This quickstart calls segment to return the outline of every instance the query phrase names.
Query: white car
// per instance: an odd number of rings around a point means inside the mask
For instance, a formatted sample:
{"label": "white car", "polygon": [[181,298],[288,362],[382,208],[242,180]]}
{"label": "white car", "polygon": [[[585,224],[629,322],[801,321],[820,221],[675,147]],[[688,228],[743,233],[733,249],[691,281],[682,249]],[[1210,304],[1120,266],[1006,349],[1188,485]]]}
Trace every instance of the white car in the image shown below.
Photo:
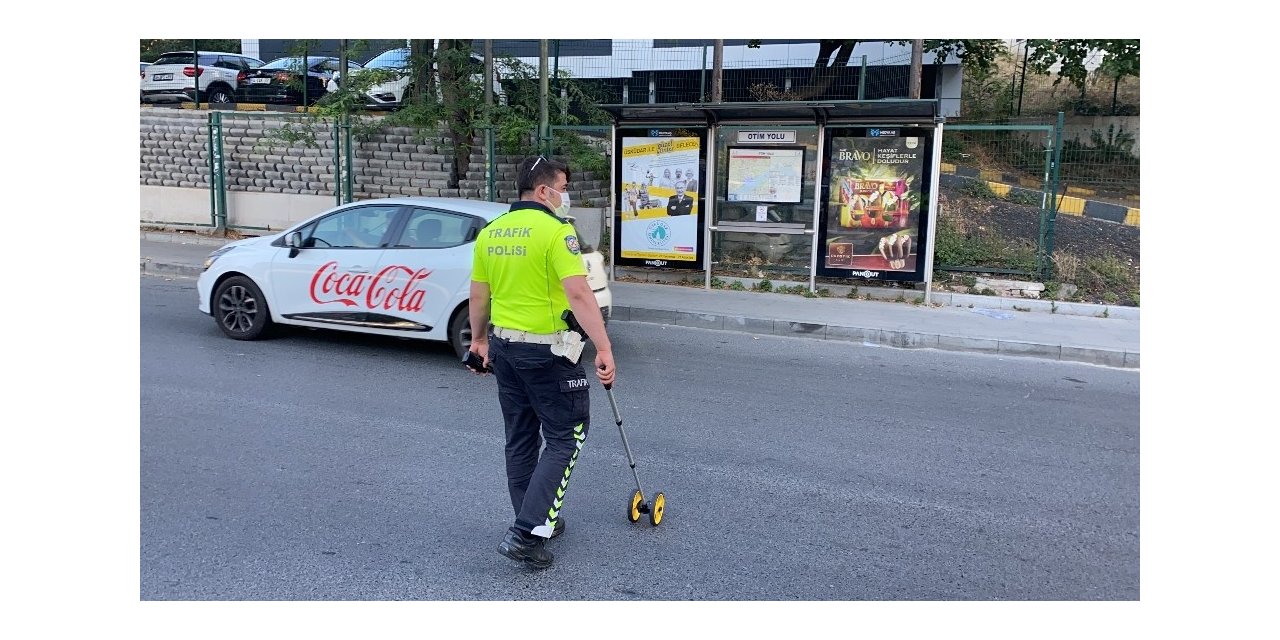
{"label": "white car", "polygon": [[[199,311],[211,315],[227,337],[252,341],[277,324],[449,342],[460,359],[471,343],[468,308],[473,245],[481,229],[491,220],[511,209],[507,204],[452,198],[405,197],[368,200],[335,207],[277,234],[236,241],[220,247],[207,258],[197,283]],[[591,250],[583,254],[589,284],[606,319],[611,315],[612,299],[601,255]]]}
{"label": "white car", "polygon": [[[364,64],[363,69],[382,69],[396,73],[396,79],[369,87],[365,92],[366,107],[392,109],[402,106],[411,86],[411,49],[406,47],[387,50],[379,54]],[[497,104],[506,104],[506,98],[495,68],[493,84],[494,99]],[[335,74],[330,79],[327,86],[329,92],[335,92],[341,82],[340,74]],[[483,60],[473,55],[472,61],[482,64]],[[478,73],[472,78],[478,82],[481,77]],[[358,70],[353,69],[349,73],[354,77]]]}
{"label": "white car", "polygon": [[141,97],[144,102],[193,102],[197,96],[202,103],[231,103],[235,101],[236,90],[247,72],[263,65],[262,60],[234,53],[199,51],[198,64],[194,64],[192,51],[165,52],[155,62],[141,70]]}

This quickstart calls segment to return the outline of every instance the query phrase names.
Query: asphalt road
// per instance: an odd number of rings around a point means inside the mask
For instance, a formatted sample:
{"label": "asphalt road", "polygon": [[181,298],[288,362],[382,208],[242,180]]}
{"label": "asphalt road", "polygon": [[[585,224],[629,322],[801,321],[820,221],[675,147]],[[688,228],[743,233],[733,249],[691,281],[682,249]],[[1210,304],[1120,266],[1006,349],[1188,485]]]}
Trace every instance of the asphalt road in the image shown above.
{"label": "asphalt road", "polygon": [[565,535],[550,544],[557,562],[541,573],[510,562],[494,550],[512,516],[503,479],[502,428],[493,379],[466,374],[446,345],[297,329],[258,343],[230,341],[196,307],[194,280],[141,277],[141,431],[140,598],[148,600],[1129,600],[1139,599],[1139,373],[1051,361],[917,350],[619,322],[609,328],[620,370],[615,390],[645,490],[666,492],[667,512],[661,526],[628,523],[623,514],[634,485],[603,388],[592,385],[593,424],[568,492]]}

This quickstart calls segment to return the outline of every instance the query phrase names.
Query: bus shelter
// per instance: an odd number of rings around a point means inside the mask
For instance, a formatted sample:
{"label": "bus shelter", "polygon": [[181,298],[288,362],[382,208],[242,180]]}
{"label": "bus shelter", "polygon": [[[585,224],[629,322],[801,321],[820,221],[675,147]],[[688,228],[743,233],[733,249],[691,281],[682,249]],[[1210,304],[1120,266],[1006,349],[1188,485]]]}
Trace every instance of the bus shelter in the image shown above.
{"label": "bus shelter", "polygon": [[926,297],[931,279],[943,119],[936,100],[849,101],[606,105],[601,108],[613,116],[613,198],[612,278],[620,269],[702,271],[708,289],[714,275],[808,281],[809,290],[814,291],[819,277],[851,282],[884,280],[925,283]]}

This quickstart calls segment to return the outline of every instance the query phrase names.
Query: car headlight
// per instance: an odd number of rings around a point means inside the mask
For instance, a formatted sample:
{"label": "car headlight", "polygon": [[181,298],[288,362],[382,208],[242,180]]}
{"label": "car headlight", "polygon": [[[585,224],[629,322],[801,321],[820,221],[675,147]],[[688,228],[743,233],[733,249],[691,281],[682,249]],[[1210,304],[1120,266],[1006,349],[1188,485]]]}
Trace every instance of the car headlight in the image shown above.
{"label": "car headlight", "polygon": [[212,252],[206,259],[203,264],[203,269],[205,270],[209,269],[218,258],[234,249],[234,246],[224,246]]}

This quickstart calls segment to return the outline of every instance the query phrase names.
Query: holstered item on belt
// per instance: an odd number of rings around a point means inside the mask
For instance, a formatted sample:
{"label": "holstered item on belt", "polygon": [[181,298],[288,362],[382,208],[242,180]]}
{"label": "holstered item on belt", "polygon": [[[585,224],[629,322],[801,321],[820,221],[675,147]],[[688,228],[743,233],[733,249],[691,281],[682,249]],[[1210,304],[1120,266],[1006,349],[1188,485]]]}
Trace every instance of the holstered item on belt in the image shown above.
{"label": "holstered item on belt", "polygon": [[571,364],[577,364],[585,347],[585,343],[580,335],[573,331],[566,331],[555,334],[561,339],[551,345],[551,352],[555,355],[565,357]]}
{"label": "holstered item on belt", "polygon": [[559,334],[565,336],[561,345],[552,345],[553,354],[564,356],[573,364],[577,364],[585,346],[586,332],[577,321],[571,310],[564,310],[561,319],[567,323],[568,330]]}

